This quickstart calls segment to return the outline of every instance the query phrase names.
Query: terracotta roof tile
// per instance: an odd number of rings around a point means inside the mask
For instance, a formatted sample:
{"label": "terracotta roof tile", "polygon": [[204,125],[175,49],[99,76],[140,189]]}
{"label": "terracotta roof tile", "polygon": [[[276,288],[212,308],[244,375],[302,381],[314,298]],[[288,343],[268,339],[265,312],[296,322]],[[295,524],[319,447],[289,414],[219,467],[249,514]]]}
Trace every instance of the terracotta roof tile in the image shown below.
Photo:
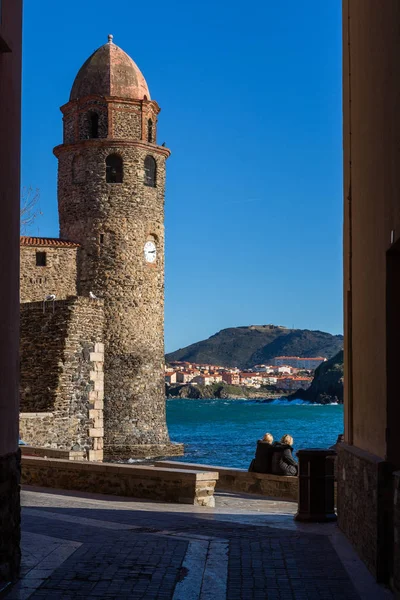
{"label": "terracotta roof tile", "polygon": [[55,238],[34,237],[26,236],[20,236],[20,246],[29,246],[38,247],[36,246],[45,247],[67,247],[72,248],[81,246],[79,244],[71,241]]}

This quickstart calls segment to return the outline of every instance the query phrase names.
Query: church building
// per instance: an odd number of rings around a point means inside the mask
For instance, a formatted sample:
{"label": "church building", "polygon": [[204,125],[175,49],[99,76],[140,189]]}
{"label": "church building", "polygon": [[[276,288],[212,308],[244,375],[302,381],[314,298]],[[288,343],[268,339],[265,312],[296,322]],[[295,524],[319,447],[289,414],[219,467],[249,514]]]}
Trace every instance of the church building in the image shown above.
{"label": "church building", "polygon": [[134,61],[114,43],[111,34],[107,43],[94,52],[82,66],[73,84],[69,100],[61,109],[63,116],[63,142],[53,150],[58,162],[58,203],[60,226],[60,239],[21,237],[21,436],[27,443],[66,450],[76,458],[125,458],[176,453],[181,446],[170,444],[166,425],[164,378],[164,198],[166,163],[171,151],[157,143],[157,122],[160,109],[156,101],[151,99],[147,83]]}

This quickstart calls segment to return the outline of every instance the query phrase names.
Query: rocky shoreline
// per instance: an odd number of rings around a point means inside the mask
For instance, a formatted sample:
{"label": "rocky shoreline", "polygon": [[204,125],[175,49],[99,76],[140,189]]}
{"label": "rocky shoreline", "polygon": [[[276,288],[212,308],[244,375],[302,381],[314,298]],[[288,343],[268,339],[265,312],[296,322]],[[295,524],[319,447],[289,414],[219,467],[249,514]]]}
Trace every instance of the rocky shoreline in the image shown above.
{"label": "rocky shoreline", "polygon": [[334,356],[334,357],[323,363],[316,369],[314,378],[310,387],[306,390],[300,390],[286,397],[289,400],[299,399],[318,404],[329,404],[336,403],[343,404],[344,393],[343,384],[343,349]]}
{"label": "rocky shoreline", "polygon": [[236,386],[224,384],[215,384],[206,386],[202,385],[193,385],[189,383],[184,385],[176,384],[166,385],[166,399],[173,399],[181,398],[190,399],[235,399],[239,400],[243,399],[266,400],[282,397],[282,393],[278,393],[265,387],[258,389],[253,389],[243,386]]}

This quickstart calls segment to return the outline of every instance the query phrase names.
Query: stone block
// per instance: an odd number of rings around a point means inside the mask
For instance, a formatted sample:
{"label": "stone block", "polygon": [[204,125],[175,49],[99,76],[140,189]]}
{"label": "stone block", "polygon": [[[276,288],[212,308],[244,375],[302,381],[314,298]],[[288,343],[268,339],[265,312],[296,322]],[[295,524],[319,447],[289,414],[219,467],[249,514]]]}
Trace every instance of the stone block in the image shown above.
{"label": "stone block", "polygon": [[100,437],[104,437],[104,429],[102,428],[90,428],[89,431],[89,437],[96,438]]}
{"label": "stone block", "polygon": [[93,362],[104,362],[104,353],[97,352],[93,352],[91,353],[90,354],[90,361]]}
{"label": "stone block", "polygon": [[90,371],[90,380],[91,382],[100,381],[104,381],[104,372],[102,371]]}
{"label": "stone block", "polygon": [[98,342],[98,343],[95,344],[95,353],[99,353],[104,355],[105,348],[103,343]]}
{"label": "stone block", "polygon": [[102,462],[103,460],[103,451],[101,450],[89,450],[88,455],[88,460],[92,462]]}
{"label": "stone block", "polygon": [[95,391],[104,392],[104,381],[102,380],[96,380],[94,383],[94,389]]}
{"label": "stone block", "polygon": [[102,418],[102,412],[101,410],[91,409],[89,411],[89,418],[92,419],[97,419]]}
{"label": "stone block", "polygon": [[[103,411],[102,410],[104,409],[104,401],[99,399],[94,402],[94,409]],[[100,391],[99,394],[100,396]]]}

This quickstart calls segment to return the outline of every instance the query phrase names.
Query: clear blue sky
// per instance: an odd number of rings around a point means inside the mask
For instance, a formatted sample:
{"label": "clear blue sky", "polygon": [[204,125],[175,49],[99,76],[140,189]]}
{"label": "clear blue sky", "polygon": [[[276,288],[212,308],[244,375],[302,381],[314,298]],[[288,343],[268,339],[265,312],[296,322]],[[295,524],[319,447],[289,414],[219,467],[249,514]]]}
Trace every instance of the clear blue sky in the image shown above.
{"label": "clear blue sky", "polygon": [[114,33],[114,42],[132,56],[147,79],[152,97],[160,103],[159,144],[165,140],[173,153],[168,162],[166,198],[166,346],[167,352],[205,338],[224,327],[270,323],[342,333],[342,259],[341,2],[317,0],[255,1],[248,4],[234,0],[204,0],[200,3],[154,0],[150,3],[73,0],[63,3],[52,0],[25,1],[24,43],[23,150],[22,184],[40,188],[42,215],[30,232],[42,236],[58,236],[56,189],[57,163],[51,149],[61,142],[62,122],[59,107],[67,101],[74,76],[87,57],[107,40],[107,33]]}

